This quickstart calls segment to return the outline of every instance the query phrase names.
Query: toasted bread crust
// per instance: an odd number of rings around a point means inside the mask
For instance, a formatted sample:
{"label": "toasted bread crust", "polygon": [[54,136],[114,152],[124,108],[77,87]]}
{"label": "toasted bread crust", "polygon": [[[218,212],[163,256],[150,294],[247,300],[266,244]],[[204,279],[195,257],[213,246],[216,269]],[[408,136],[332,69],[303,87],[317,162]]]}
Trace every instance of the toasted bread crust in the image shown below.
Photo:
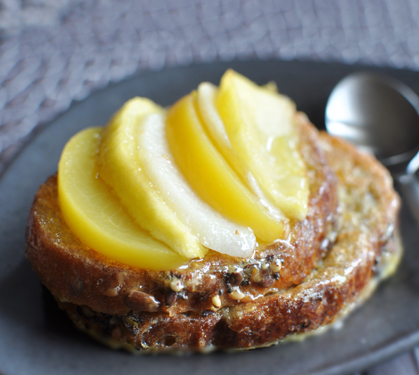
{"label": "toasted bread crust", "polygon": [[[52,177],[40,188],[31,211],[27,235],[27,256],[43,282],[78,326],[127,344],[136,349],[153,350],[173,349],[196,350],[208,347],[231,348],[247,348],[269,345],[294,333],[310,331],[333,321],[340,312],[353,304],[368,284],[383,250],[394,251],[393,233],[399,207],[399,199],[392,187],[392,181],[387,171],[372,157],[362,154],[346,143],[324,134],[320,135],[300,116],[301,150],[308,167],[311,189],[308,217],[292,225],[293,239],[288,243],[278,243],[259,249],[254,259],[234,258],[211,252],[203,260],[191,260],[184,269],[161,272],[138,269],[111,261],[82,244],[69,230],[61,216],[57,200],[56,177]],[[340,218],[336,229],[338,193]],[[333,232],[337,229],[337,238],[333,245]],[[337,189],[335,175],[339,180]],[[282,266],[276,260],[284,261]]]}
{"label": "toasted bread crust", "polygon": [[[231,257],[210,251],[205,258],[192,260],[181,269],[160,272],[144,270],[124,265],[110,260],[90,249],[74,236],[63,220],[57,198],[57,177],[52,177],[38,190],[30,215],[27,234],[27,257],[45,285],[59,300],[90,306],[93,310],[111,314],[127,314],[140,299],[146,300],[145,296],[132,293],[138,289],[159,303],[159,309],[171,315],[193,311],[199,313],[214,310],[213,296],[219,296],[222,306],[234,305],[238,301],[231,298],[231,292],[240,285],[241,289],[246,295],[247,300],[299,284],[325,255],[332,244],[331,238],[337,226],[337,206],[336,179],[319,146],[318,132],[301,115],[298,122],[301,129],[301,152],[306,161],[311,189],[308,214],[306,220],[291,223],[292,239],[259,248],[254,258],[248,259]],[[180,282],[182,290],[172,284]]]}
{"label": "toasted bread crust", "polygon": [[[69,316],[78,328],[114,348],[123,348],[133,352],[154,351],[205,351],[217,349],[251,349],[273,345],[293,335],[308,333],[342,318],[372,293],[381,277],[373,274],[372,270],[376,261],[364,256],[371,250],[363,248],[359,258],[348,257],[345,262],[365,262],[362,267],[356,267],[345,280],[337,280],[348,267],[324,267],[315,278],[287,291],[266,296],[250,303],[241,303],[229,308],[222,309],[212,314],[180,314],[169,316],[159,313],[131,312],[123,316],[103,314],[93,311],[88,307],[57,301],[59,305]],[[400,258],[401,248],[396,237],[392,236],[380,250],[380,254],[385,254],[397,262]],[[396,267],[389,263],[388,268]]]}

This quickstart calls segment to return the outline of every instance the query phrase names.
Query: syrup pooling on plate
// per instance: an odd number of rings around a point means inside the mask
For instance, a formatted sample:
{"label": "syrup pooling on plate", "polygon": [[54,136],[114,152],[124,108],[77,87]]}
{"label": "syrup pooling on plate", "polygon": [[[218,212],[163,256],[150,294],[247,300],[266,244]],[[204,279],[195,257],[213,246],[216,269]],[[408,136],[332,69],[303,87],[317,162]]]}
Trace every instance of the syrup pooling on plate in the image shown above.
{"label": "syrup pooling on plate", "polygon": [[[258,246],[256,240],[268,243],[287,236],[289,219],[303,218],[307,209],[308,189],[304,166],[298,153],[297,141],[289,116],[295,112],[294,106],[281,105],[271,108],[275,103],[290,102],[271,90],[257,86],[238,74],[228,70],[223,79],[220,90],[212,86],[212,94],[201,97],[194,91],[166,110],[144,98],[136,98],[126,103],[103,130],[94,162],[98,172],[93,178],[98,179],[112,197],[130,217],[139,232],[144,233],[171,251],[170,256],[158,255],[152,269],[165,269],[179,267],[175,260],[172,267],[168,267],[170,257],[184,260],[203,257],[209,249],[229,255],[249,258]],[[69,227],[86,243],[83,224],[75,230],[77,219],[74,213],[80,201],[68,199],[61,207]],[[91,237],[87,245],[106,255],[114,250],[106,242],[97,240],[101,235]],[[251,114],[242,110],[252,99],[259,104],[264,95],[270,98],[269,106],[251,107],[253,112],[252,122],[240,117]],[[236,95],[235,91],[223,88],[223,82],[232,81],[247,87],[245,95]],[[216,115],[218,128],[213,130],[202,108],[210,108]],[[138,259],[134,262],[128,257],[123,263],[147,267],[148,263],[139,250]],[[60,202],[75,193],[62,182],[60,189]],[[59,181],[79,178],[60,166]],[[104,211],[99,204],[107,205],[106,201],[96,202],[95,193],[86,198],[92,200],[98,211]],[[261,160],[266,162],[267,170],[255,172],[254,168]],[[92,184],[82,179],[71,182],[82,191],[84,183]],[[232,105],[230,114],[222,104],[223,100]],[[120,259],[124,259],[124,250],[118,250]],[[263,123],[273,115],[277,117],[269,123]],[[82,154],[67,155],[69,157],[80,158]],[[104,225],[101,232],[110,236]],[[247,159],[252,154],[256,164]]]}

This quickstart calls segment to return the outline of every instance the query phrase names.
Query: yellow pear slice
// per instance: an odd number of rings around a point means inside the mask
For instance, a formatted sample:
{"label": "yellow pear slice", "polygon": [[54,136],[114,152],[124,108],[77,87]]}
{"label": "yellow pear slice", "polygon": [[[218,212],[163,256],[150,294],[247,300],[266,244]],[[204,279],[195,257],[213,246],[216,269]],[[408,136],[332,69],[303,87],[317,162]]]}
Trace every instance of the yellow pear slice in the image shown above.
{"label": "yellow pear slice", "polygon": [[210,137],[217,149],[232,166],[235,169],[239,176],[245,176],[248,171],[248,169],[243,162],[238,156],[232,146],[227,134],[223,121],[220,116],[215,105],[215,101],[218,93],[218,88],[214,85],[205,81],[198,86],[196,102],[196,110],[202,122],[203,127]]}
{"label": "yellow pear slice", "polygon": [[170,208],[175,212],[180,220],[187,225],[202,245],[218,252],[232,256],[245,257],[251,257],[256,247],[256,239],[251,229],[237,224],[227,219],[203,201],[189,185],[176,166],[170,152],[165,132],[165,116],[161,114],[151,114],[143,121],[140,135],[138,136],[139,156],[145,172]]}
{"label": "yellow pear slice", "polygon": [[68,226],[80,240],[96,251],[115,261],[141,268],[155,270],[162,270],[176,268],[185,263],[187,259],[181,256],[163,243],[154,239],[137,225],[104,183],[98,176],[96,161],[101,136],[102,128],[90,128],[79,133],[68,142],[63,152],[60,160],[58,178],[59,200],[62,213]]}
{"label": "yellow pear slice", "polygon": [[169,208],[144,171],[138,152],[138,139],[140,135],[142,123],[148,115],[155,113],[162,113],[163,109],[146,98],[134,98],[126,103],[105,128],[103,134],[99,154],[99,174],[112,189],[123,205],[138,224],[144,229],[150,232],[152,236],[168,245],[180,255],[188,258],[203,257],[207,251],[199,242],[186,225],[180,221],[175,212]]}
{"label": "yellow pear slice", "polygon": [[295,107],[294,103],[284,96],[280,95],[269,89],[260,87],[236,72],[229,70],[222,77],[220,86],[216,99],[216,105],[232,148],[237,156],[231,158],[231,153],[225,154],[228,161],[242,178],[246,179],[246,168],[254,176],[259,186],[269,199],[289,218],[301,220],[306,217],[308,206],[308,198],[309,190],[304,163],[298,151],[298,140],[295,130],[294,122]]}
{"label": "yellow pear slice", "polygon": [[171,153],[178,167],[190,185],[201,197],[205,201],[226,217],[239,224],[251,228],[259,239],[266,242],[271,242],[279,238],[283,238],[284,232],[284,223],[281,219],[273,217],[257,198],[244,184],[216,149],[203,128],[195,108],[196,91],[175,103],[168,111],[166,121],[166,133]]}
{"label": "yellow pear slice", "polygon": [[[262,205],[266,207],[273,217],[284,220],[285,216],[279,209],[272,204],[260,187],[258,183],[246,165],[239,157],[233,148],[231,144],[225,129],[224,124],[216,108],[215,103],[218,91],[217,87],[210,83],[204,82],[199,85],[197,92],[197,104],[196,108],[203,125],[217,149],[229,163],[237,173],[257,196]],[[266,89],[276,92],[276,87],[272,84],[268,84]]]}

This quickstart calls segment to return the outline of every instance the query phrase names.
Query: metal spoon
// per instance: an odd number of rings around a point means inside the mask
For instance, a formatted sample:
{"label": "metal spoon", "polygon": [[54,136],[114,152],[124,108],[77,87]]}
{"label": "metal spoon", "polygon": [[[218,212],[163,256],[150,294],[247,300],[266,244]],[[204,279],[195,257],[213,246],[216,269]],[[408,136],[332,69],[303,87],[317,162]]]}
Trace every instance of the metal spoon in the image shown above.
{"label": "metal spoon", "polygon": [[390,169],[395,179],[400,183],[403,195],[409,203],[410,209],[419,224],[419,183],[414,174],[419,168],[419,97],[408,87],[398,80],[388,77],[366,72],[359,72],[350,75],[339,82],[330,95],[326,106],[325,121],[328,132],[352,142],[360,148],[376,155],[379,160]]}

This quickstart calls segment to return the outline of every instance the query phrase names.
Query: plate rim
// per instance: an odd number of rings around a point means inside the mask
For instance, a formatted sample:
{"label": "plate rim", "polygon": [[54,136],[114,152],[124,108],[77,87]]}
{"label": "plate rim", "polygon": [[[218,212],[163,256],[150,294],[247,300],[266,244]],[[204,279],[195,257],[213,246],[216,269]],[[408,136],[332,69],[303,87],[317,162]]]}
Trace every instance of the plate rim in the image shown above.
{"label": "plate rim", "polygon": [[[55,116],[48,122],[38,125],[25,137],[18,142],[22,142],[17,153],[6,163],[5,167],[0,174],[0,183],[2,183],[6,176],[23,153],[35,139],[39,137],[45,130],[53,126],[63,116],[70,111],[76,110],[81,103],[93,96],[109,90],[116,86],[122,86],[128,81],[147,75],[152,75],[159,74],[164,71],[187,70],[192,67],[197,68],[214,64],[221,65],[232,64],[232,62],[217,61],[216,62],[192,64],[191,66],[181,67],[178,66],[168,67],[158,71],[147,71],[136,73],[117,82],[111,82],[107,85],[99,89],[92,92],[82,100],[73,100],[69,107]],[[353,358],[344,363],[336,364],[314,372],[305,372],[301,374],[310,375],[334,375],[357,371],[378,363],[384,359],[388,359],[397,355],[419,343],[419,328],[417,331],[404,335],[396,341],[394,341],[378,349],[364,355]],[[367,65],[357,64],[351,65],[333,62],[305,61],[286,61],[278,59],[272,59],[271,62],[311,64],[321,66],[344,66],[352,70],[362,69],[383,70],[396,70],[389,67],[375,67]],[[266,61],[255,60],[237,61],[238,63],[262,63]],[[416,72],[402,68],[402,71],[413,73]]]}

